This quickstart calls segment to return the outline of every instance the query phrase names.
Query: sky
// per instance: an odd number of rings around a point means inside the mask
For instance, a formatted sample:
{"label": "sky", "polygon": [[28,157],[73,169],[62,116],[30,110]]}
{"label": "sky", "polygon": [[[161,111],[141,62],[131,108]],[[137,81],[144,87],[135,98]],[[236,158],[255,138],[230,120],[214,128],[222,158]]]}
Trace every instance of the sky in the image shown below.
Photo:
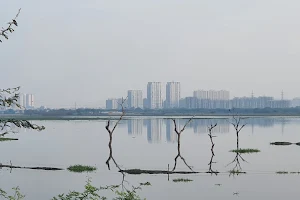
{"label": "sky", "polygon": [[230,97],[249,96],[253,90],[255,96],[265,95],[280,98],[283,90],[285,98],[300,97],[300,71],[300,0],[294,0],[204,0],[71,0],[53,0],[49,1],[31,0],[0,0],[0,27],[5,26],[15,15],[19,8],[23,8],[18,19],[19,26],[9,39],[0,44],[0,88],[21,86],[21,92],[34,94],[36,106],[67,108],[74,107],[76,101],[77,107],[103,107],[107,98],[127,97],[127,90],[134,89],[142,90],[145,98],[147,82],[154,81],[165,83],[171,81],[181,81],[182,96],[192,96],[193,90],[230,90]]}

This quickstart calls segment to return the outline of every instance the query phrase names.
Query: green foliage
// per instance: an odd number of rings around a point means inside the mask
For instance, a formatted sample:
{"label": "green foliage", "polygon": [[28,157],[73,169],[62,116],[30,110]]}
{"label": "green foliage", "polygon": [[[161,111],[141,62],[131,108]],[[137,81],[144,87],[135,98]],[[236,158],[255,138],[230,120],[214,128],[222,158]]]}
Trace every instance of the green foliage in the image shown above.
{"label": "green foliage", "polygon": [[83,172],[91,172],[97,170],[97,168],[95,167],[83,165],[74,165],[67,168],[67,169],[72,172],[82,173]]}
{"label": "green foliage", "polygon": [[105,200],[108,198],[104,197],[100,197],[97,192],[101,189],[99,189],[91,185],[91,180],[89,179],[86,184],[84,192],[81,193],[76,191],[71,191],[67,194],[61,194],[56,197],[53,197],[52,200]]}
{"label": "green foliage", "polygon": [[137,189],[142,189],[139,187],[135,188],[134,186],[132,190],[121,191],[115,190],[120,187],[118,186],[120,185],[115,185],[97,188],[91,185],[91,181],[89,178],[86,184],[84,192],[81,193],[76,191],[71,191],[67,194],[61,194],[56,197],[53,197],[52,200],[107,200],[107,197],[101,196],[98,193],[99,191],[104,190],[110,190],[114,192],[118,196],[112,199],[114,200],[142,200],[138,195],[136,192]]}
{"label": "green foliage", "polygon": [[238,149],[232,150],[229,152],[240,153],[257,153],[261,151],[257,149],[251,149],[247,148],[249,149]]}
{"label": "green foliage", "polygon": [[119,190],[115,191],[115,192],[117,196],[118,197],[113,198],[113,200],[142,200],[138,195],[136,192],[137,189],[142,189],[139,187],[133,187],[132,191],[128,190],[124,191],[117,191]]}
{"label": "green foliage", "polygon": [[5,190],[0,189],[0,197],[3,197],[4,199],[13,200],[20,200],[24,199],[25,195],[22,195],[20,192],[20,191],[19,187],[15,187],[17,188],[12,188],[13,192],[14,190],[14,195],[12,196],[8,195],[7,192],[3,191]]}
{"label": "green foliage", "polygon": [[177,178],[179,179],[173,179],[173,182],[189,182],[193,181],[193,180],[181,178]]}

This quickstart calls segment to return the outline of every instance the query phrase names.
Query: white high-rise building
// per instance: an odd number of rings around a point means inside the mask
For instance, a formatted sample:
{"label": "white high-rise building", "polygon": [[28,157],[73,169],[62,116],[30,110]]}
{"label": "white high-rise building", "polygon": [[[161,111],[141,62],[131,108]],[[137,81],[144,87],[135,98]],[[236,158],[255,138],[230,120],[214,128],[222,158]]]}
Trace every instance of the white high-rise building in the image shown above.
{"label": "white high-rise building", "polygon": [[26,102],[25,107],[28,108],[34,108],[34,98],[33,94],[26,94]]}
{"label": "white high-rise building", "polygon": [[114,98],[110,99],[107,99],[106,102],[106,109],[118,109],[119,104],[118,103],[118,99]]}
{"label": "white high-rise building", "polygon": [[180,82],[168,82],[166,86],[166,108],[178,108],[179,106],[179,102],[181,93]]}
{"label": "white high-rise building", "polygon": [[163,104],[162,97],[161,82],[148,82],[147,87],[147,97],[148,107],[151,109],[161,109]]}
{"label": "white high-rise building", "polygon": [[128,93],[128,108],[143,108],[143,101],[142,90],[129,90]]}

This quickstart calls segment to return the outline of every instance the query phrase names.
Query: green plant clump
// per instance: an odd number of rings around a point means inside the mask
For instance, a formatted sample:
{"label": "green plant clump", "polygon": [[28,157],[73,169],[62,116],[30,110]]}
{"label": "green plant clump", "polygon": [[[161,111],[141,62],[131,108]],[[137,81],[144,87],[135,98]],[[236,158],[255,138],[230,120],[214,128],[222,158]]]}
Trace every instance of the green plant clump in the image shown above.
{"label": "green plant clump", "polygon": [[257,153],[261,151],[258,149],[251,149],[247,148],[249,149],[238,149],[232,150],[229,152],[240,153]]}
{"label": "green plant clump", "polygon": [[151,186],[151,183],[150,182],[146,182],[144,183],[140,183],[140,186]]}
{"label": "green plant clump", "polygon": [[12,188],[13,192],[14,190],[14,195],[12,196],[8,195],[7,192],[3,191],[5,190],[0,189],[0,197],[3,197],[4,199],[13,200],[20,200],[24,199],[25,196],[22,194],[21,193],[19,187],[15,187],[17,188]]}
{"label": "green plant clump", "polygon": [[189,179],[179,178],[177,179],[173,179],[173,182],[190,182],[194,180]]}
{"label": "green plant clump", "polygon": [[289,142],[272,142],[269,144],[274,145],[290,145],[294,143]]}
{"label": "green plant clump", "polygon": [[233,170],[235,169],[229,171],[230,174],[245,174],[247,173],[239,170]]}
{"label": "green plant clump", "polygon": [[69,171],[74,172],[80,173],[85,172],[91,172],[97,170],[97,168],[95,167],[83,165],[72,165],[74,166],[70,166],[68,169]]}

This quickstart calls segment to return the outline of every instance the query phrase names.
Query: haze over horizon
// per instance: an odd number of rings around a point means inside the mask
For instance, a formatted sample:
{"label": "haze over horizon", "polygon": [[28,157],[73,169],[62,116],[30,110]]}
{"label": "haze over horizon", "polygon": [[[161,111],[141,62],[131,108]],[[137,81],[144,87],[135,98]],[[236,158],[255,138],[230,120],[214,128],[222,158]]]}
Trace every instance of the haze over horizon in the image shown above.
{"label": "haze over horizon", "polygon": [[300,83],[299,75],[300,53],[300,21],[300,1],[292,0],[255,0],[249,1],[227,0],[208,1],[198,0],[183,1],[175,0],[162,0],[142,1],[138,0],[116,1],[90,0],[59,1],[17,0],[13,1],[3,0],[0,4],[0,23],[1,27],[14,17],[19,8],[23,8],[18,19],[19,25],[9,39],[0,43],[1,75],[0,88],[22,86],[22,92],[35,94],[36,106],[59,107],[73,107],[76,101],[78,107],[99,107],[104,105],[107,98],[125,96],[128,89],[141,89],[146,97],[146,86],[148,81],[176,81],[181,82],[182,96],[191,96],[193,91],[198,89],[229,90],[231,96],[250,96],[253,90],[255,96],[265,95],[279,98],[283,89],[285,98],[300,97],[297,87]]}

